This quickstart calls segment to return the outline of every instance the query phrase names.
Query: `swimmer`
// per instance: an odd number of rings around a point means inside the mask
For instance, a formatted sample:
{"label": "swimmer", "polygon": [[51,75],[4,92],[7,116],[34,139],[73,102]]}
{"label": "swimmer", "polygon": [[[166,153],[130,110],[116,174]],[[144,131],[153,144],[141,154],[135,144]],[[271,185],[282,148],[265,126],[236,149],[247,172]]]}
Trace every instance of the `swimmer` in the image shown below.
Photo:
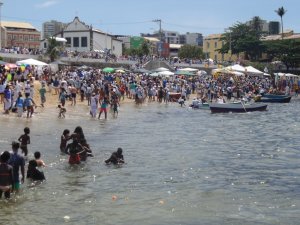
{"label": "swimmer", "polygon": [[125,163],[124,158],[122,152],[122,148],[118,148],[116,152],[113,152],[110,158],[106,160],[105,161],[106,164],[111,164],[111,163],[115,165],[120,164],[121,164]]}

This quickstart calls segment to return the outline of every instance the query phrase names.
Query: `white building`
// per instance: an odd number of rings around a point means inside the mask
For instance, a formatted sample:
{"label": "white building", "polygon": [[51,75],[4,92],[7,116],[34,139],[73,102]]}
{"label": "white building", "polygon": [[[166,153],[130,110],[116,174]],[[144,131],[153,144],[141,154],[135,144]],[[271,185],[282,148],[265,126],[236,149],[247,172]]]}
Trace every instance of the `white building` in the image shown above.
{"label": "white building", "polygon": [[66,27],[58,34],[55,36],[65,38],[67,41],[66,46],[66,50],[73,51],[82,52],[86,52],[98,50],[108,51],[112,54],[114,54],[117,56],[122,56],[122,41],[117,39],[113,36],[107,33],[105,33],[97,29],[93,29],[92,26],[87,26],[84,22],[80,21],[78,17],[75,17],[73,21],[66,25]]}

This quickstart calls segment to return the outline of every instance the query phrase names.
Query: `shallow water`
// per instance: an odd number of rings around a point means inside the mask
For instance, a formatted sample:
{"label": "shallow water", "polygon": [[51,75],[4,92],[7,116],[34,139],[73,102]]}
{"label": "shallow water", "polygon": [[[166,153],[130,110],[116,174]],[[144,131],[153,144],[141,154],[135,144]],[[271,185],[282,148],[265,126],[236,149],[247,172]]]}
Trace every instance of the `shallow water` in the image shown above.
{"label": "shallow water", "polygon": [[[58,119],[56,111],[48,109],[46,113],[37,114],[31,119],[10,118],[5,116],[0,116],[1,130],[1,151],[9,149],[11,141],[21,135],[25,126],[30,126],[32,143],[29,147],[29,152],[41,151],[44,160],[48,166],[44,171],[47,181],[39,185],[33,185],[26,181],[21,192],[9,202],[0,201],[1,224],[102,224],[230,224],[234,225],[247,224],[299,224],[300,193],[299,142],[300,120],[298,114],[300,107],[300,100],[292,100],[291,104],[269,104],[268,111],[242,114],[211,114],[206,110],[194,110],[179,107],[176,103],[169,105],[154,103],[137,106],[129,104],[122,106],[118,118],[114,119],[110,114],[107,121],[88,118],[88,109],[68,108],[66,119]],[[82,126],[86,137],[94,153],[95,158],[89,158],[87,163],[72,167],[67,164],[67,156],[59,154],[60,135],[66,127],[72,131],[78,125]],[[102,162],[118,147],[123,147],[126,164],[121,167],[107,166]]]}

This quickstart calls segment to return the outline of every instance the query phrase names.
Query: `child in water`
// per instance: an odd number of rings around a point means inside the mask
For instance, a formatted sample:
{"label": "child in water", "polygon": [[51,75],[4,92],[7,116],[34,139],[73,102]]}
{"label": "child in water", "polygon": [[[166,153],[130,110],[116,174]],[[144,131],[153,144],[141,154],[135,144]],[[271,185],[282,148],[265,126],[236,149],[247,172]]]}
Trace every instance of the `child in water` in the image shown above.
{"label": "child in water", "polygon": [[115,165],[121,164],[125,163],[124,158],[122,152],[122,148],[118,148],[116,152],[113,152],[110,158],[106,160],[105,161],[106,164],[110,164],[113,163]]}
{"label": "child in water", "polygon": [[65,150],[67,146],[67,141],[71,139],[70,132],[70,130],[66,129],[62,132],[64,133],[61,135],[61,139],[60,148],[61,152],[65,153]]}
{"label": "child in water", "polygon": [[59,105],[58,104],[59,112],[58,118],[65,118],[65,116],[66,110],[63,106]]}
{"label": "child in water", "polygon": [[21,142],[20,147],[22,151],[22,154],[23,152],[25,157],[26,157],[28,153],[28,150],[27,145],[30,144],[30,138],[29,133],[30,135],[30,129],[27,127],[25,127],[24,130],[24,134],[19,137],[18,141]]}
{"label": "child in water", "polygon": [[46,166],[44,162],[41,158],[41,153],[38,151],[37,150],[34,154],[34,157],[37,163],[37,166],[40,167],[45,167]]}
{"label": "child in water", "polygon": [[36,160],[30,160],[28,166],[27,174],[27,178],[31,178],[33,181],[44,180],[45,180],[45,178],[44,173],[40,171],[37,169],[38,165]]}

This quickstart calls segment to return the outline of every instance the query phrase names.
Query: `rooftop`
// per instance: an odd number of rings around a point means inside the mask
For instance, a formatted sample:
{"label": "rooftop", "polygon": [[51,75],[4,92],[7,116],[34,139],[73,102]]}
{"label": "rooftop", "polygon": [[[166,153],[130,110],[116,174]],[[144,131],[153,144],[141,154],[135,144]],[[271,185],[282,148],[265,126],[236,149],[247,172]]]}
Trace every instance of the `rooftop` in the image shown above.
{"label": "rooftop", "polygon": [[4,27],[15,28],[28,29],[32,29],[36,30],[37,29],[30,24],[31,23],[22,22],[6,21],[1,21],[1,26]]}

